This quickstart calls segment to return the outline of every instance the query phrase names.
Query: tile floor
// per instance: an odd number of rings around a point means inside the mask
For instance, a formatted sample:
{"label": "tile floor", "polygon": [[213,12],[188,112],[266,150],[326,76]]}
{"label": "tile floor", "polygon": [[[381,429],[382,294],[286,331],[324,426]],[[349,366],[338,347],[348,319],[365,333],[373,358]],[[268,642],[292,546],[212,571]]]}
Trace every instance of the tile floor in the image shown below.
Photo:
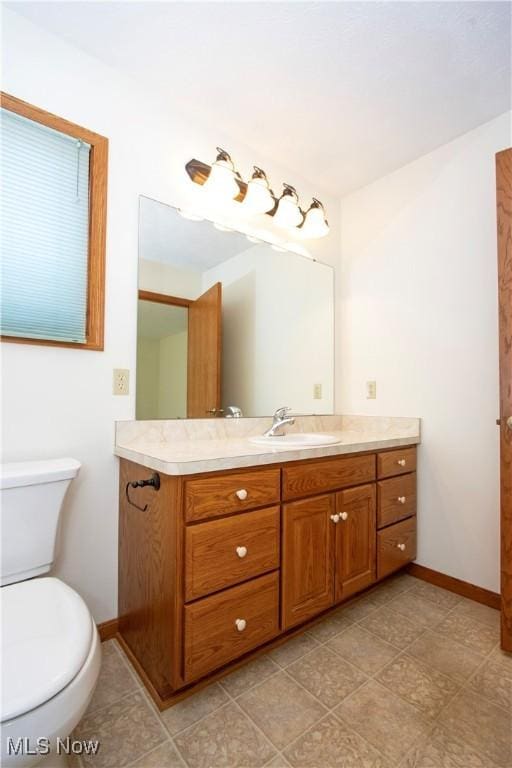
{"label": "tile floor", "polygon": [[499,651],[499,612],[464,599],[406,575],[400,575],[375,588],[303,634],[159,715],[115,640],[103,644],[103,667],[91,706],[73,736],[82,739],[98,738],[102,744],[97,756],[75,759],[75,768],[177,768],[256,768],[260,766],[307,768],[512,768],[512,657]]}

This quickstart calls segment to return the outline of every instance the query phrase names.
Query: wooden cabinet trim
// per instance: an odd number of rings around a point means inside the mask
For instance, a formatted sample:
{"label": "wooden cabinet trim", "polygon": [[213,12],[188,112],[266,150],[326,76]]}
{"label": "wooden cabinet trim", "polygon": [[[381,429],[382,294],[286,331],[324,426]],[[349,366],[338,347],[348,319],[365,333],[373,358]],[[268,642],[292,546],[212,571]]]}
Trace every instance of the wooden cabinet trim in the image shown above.
{"label": "wooden cabinet trim", "polygon": [[362,456],[336,457],[328,461],[304,465],[284,466],[282,472],[282,497],[284,501],[293,500],[335,491],[342,488],[365,484],[375,480],[376,475],[375,462],[375,454],[369,454]]}

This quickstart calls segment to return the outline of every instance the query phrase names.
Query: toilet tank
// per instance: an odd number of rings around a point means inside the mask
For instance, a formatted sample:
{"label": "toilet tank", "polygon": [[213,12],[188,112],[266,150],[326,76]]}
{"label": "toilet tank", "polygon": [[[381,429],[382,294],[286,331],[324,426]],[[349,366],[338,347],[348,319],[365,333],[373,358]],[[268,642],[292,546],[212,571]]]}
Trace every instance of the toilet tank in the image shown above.
{"label": "toilet tank", "polygon": [[70,458],[48,460],[10,463],[0,465],[0,501],[1,555],[0,574],[2,586],[34,577],[50,570],[55,556],[56,539],[60,514],[64,497],[72,479],[78,474],[81,465],[77,460]]}

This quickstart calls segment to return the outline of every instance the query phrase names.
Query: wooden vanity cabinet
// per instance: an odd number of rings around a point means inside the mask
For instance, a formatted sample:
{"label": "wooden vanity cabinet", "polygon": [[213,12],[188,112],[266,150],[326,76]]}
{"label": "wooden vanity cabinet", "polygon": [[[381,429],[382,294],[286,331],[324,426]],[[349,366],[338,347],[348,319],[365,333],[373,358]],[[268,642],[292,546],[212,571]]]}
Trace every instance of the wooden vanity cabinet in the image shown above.
{"label": "wooden vanity cabinet", "polygon": [[119,553],[119,637],[160,709],[169,706],[203,679],[219,674],[299,627],[410,562],[416,555],[416,446],[388,451],[340,456],[183,477],[160,474],[161,488],[125,489],[128,482],[149,477],[153,471],[121,458]]}

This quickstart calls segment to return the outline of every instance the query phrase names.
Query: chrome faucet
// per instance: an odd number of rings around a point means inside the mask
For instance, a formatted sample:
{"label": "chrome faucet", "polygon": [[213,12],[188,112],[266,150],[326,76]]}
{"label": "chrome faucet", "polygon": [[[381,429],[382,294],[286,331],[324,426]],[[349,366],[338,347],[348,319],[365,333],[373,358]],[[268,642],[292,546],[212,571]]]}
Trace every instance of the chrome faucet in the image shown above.
{"label": "chrome faucet", "polygon": [[281,407],[276,410],[273,416],[273,422],[271,427],[264,432],[264,437],[278,437],[283,435],[281,428],[287,424],[292,425],[295,423],[295,418],[287,415],[290,412],[291,408],[287,407]]}

